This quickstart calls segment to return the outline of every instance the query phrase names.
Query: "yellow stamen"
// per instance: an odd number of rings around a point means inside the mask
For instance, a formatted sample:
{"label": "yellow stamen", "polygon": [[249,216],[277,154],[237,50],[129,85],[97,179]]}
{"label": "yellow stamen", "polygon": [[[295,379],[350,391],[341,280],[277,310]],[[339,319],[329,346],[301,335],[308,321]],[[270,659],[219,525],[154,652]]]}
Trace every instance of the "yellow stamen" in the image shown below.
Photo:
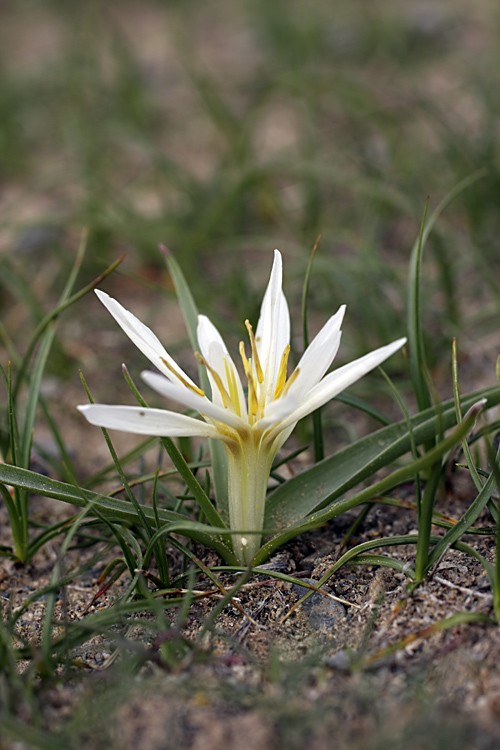
{"label": "yellow stamen", "polygon": [[256,343],[254,336],[252,327],[249,321],[245,319],[245,325],[247,329],[249,336],[251,344],[253,361],[256,369],[257,377],[259,384],[262,384],[264,380],[264,374],[260,362],[257,350]]}
{"label": "yellow stamen", "polygon": [[246,356],[244,345],[244,342],[240,342],[239,347],[240,357],[241,357],[245,373],[245,375],[250,368],[251,370],[251,367],[249,361]]}
{"label": "yellow stamen", "polygon": [[199,395],[205,397],[204,391],[196,386],[189,383],[186,380],[179,372],[177,372],[167,360],[161,356],[160,359],[170,372],[176,376],[184,386],[193,391]]}
{"label": "yellow stamen", "polygon": [[287,372],[287,367],[288,359],[290,351],[290,346],[291,345],[287,344],[283,352],[281,359],[280,366],[276,383],[273,399],[277,399],[280,395],[284,387],[286,382]]}
{"label": "yellow stamen", "polygon": [[253,424],[255,418],[257,414],[258,408],[258,402],[257,397],[255,380],[253,374],[250,372],[247,373],[248,383],[248,398],[249,418],[250,424]]}
{"label": "yellow stamen", "polygon": [[255,416],[257,415],[258,407],[258,402],[255,378],[253,374],[250,361],[246,356],[243,342],[240,342],[240,354],[244,368],[248,383],[248,415],[250,424],[253,424]]}
{"label": "yellow stamen", "polygon": [[238,417],[241,417],[241,407],[238,389],[237,388],[235,371],[233,366],[229,364],[227,359],[224,357],[224,362],[226,374],[226,379],[228,384],[229,390],[229,396],[234,409]]}
{"label": "yellow stamen", "polygon": [[231,400],[223,384],[220,376],[208,363],[205,359],[199,352],[195,352],[195,355],[199,362],[209,371],[213,378],[220,392],[224,407],[227,409]]}
{"label": "yellow stamen", "polygon": [[282,390],[280,394],[280,398],[281,397],[285,396],[293,382],[294,382],[299,374],[299,368],[296,368],[286,383]]}
{"label": "yellow stamen", "polygon": [[207,420],[216,426],[217,430],[221,436],[219,439],[223,440],[227,444],[234,443],[238,441],[238,436],[236,432],[223,423],[222,423],[217,420]]}

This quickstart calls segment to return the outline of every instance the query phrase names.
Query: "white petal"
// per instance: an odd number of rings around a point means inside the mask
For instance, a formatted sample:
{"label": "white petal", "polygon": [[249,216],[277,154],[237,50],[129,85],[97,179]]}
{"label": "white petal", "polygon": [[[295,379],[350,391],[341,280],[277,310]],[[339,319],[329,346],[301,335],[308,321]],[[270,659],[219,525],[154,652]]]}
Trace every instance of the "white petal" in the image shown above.
{"label": "white petal", "polygon": [[190,409],[194,409],[204,416],[208,418],[216,420],[236,429],[241,428],[242,424],[242,420],[231,411],[213,403],[205,397],[183,386],[175,384],[158,374],[150,371],[145,371],[140,374],[144,382],[160,394]]}
{"label": "white petal", "polygon": [[274,391],[276,379],[278,373],[283,352],[290,339],[290,320],[287,302],[282,290],[282,260],[280,252],[276,249],[270,279],[263,300],[259,319],[256,331],[256,343],[265,379],[263,386],[265,392],[266,400],[270,400]]}
{"label": "white petal", "polygon": [[[402,338],[368,354],[331,372],[308,393],[306,397],[289,417],[284,419],[281,425],[282,429],[294,421],[298,421],[326,403],[383,362],[406,343],[406,338]],[[285,401],[291,394],[287,394],[283,400]]]}
{"label": "white petal", "polygon": [[214,438],[221,438],[215,427],[203,421],[165,410],[130,406],[92,404],[77,407],[91,424],[111,429],[115,429],[131,433],[164,437],[196,436]]}
{"label": "white petal", "polygon": [[340,344],[341,334],[340,329],[346,308],[344,304],[333,317],[332,316],[318,333],[304,353],[297,366],[299,372],[295,380],[291,385],[288,393],[296,396],[299,401],[322,379],[336,355]]}
{"label": "white petal", "polygon": [[209,353],[210,345],[215,342],[219,344],[225,352],[227,352],[227,348],[222,337],[216,328],[207,316],[203,315],[198,316],[197,336],[202,355],[209,361]]}
{"label": "white petal", "polygon": [[296,410],[301,404],[293,394],[287,393],[285,397],[275,400],[266,406],[264,413],[264,417],[258,421],[258,427],[267,427],[274,423],[277,423],[284,420]]}
{"label": "white petal", "polygon": [[[230,394],[232,390],[227,376],[226,365],[234,374],[234,379],[239,405],[233,404],[236,412],[246,416],[246,403],[243,388],[240,377],[232,359],[229,354],[224,341],[216,328],[206,316],[200,315],[198,319],[197,335],[202,355],[213,370],[217,372],[227,393]],[[212,391],[212,401],[219,406],[223,406],[223,400],[221,392],[209,370],[208,374]]]}
{"label": "white petal", "polygon": [[167,361],[174,371],[178,373],[188,384],[195,385],[189,377],[177,364],[167,352],[155,334],[135,316],[127,310],[119,303],[100,290],[95,290],[96,294],[123,330],[144,355],[172,382],[178,382],[177,378],[166,366],[162,360]]}

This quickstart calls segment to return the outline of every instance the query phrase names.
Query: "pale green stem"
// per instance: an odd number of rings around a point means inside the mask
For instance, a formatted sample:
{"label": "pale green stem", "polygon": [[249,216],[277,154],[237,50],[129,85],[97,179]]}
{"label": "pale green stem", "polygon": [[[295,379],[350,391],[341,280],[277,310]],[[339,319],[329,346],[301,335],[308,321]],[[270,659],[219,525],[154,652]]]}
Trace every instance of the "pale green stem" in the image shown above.
{"label": "pale green stem", "polygon": [[272,464],[277,451],[277,447],[268,441],[261,441],[260,437],[251,431],[236,443],[225,444],[228,456],[229,510],[230,528],[240,532],[232,535],[234,553],[242,565],[249,565],[259,550],[262,533],[244,533],[246,532],[262,532],[268,480]]}

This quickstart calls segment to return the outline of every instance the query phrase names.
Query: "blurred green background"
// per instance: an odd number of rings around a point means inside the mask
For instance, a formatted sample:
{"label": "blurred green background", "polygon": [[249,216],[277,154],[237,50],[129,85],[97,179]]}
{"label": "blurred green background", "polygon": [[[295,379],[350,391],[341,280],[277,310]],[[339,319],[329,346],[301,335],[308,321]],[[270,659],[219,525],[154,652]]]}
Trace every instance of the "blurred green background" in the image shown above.
{"label": "blurred green background", "polygon": [[228,329],[228,320],[255,316],[275,245],[285,254],[287,291],[297,306],[306,263],[318,234],[322,235],[313,274],[310,305],[322,318],[347,301],[347,355],[357,354],[405,333],[407,263],[429,195],[431,211],[464,179],[482,169],[482,176],[454,200],[439,222],[426,251],[424,270],[425,320],[431,359],[449,361],[449,338],[460,333],[463,348],[475,356],[478,341],[488,341],[498,328],[500,205],[499,147],[500,7],[496,1],[352,0],[348,3],[319,0],[171,0],[121,1],[5,0],[0,5],[0,255],[4,310],[19,285],[34,286],[40,300],[65,278],[82,225],[90,228],[88,276],[125,251],[127,260],[123,273],[136,275],[162,287],[165,283],[158,243],[163,242],[177,255],[200,305]]}

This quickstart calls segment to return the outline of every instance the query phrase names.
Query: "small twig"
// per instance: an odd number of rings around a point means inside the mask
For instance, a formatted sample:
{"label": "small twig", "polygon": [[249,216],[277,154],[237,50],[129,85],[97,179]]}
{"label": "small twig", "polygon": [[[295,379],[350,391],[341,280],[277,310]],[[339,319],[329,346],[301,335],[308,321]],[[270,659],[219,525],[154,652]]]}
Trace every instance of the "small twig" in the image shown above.
{"label": "small twig", "polygon": [[434,575],[434,580],[448,587],[461,592],[462,593],[484,599],[490,601],[494,600],[492,594],[488,594],[472,590],[462,586],[453,583],[446,579],[441,577],[442,576]]}
{"label": "small twig", "polygon": [[264,608],[271,597],[269,594],[255,609],[249,616],[247,613],[247,620],[238,627],[234,633],[234,636],[241,642],[245,636],[250,626],[250,621],[254,624],[261,630],[267,629],[253,618],[257,617]]}

